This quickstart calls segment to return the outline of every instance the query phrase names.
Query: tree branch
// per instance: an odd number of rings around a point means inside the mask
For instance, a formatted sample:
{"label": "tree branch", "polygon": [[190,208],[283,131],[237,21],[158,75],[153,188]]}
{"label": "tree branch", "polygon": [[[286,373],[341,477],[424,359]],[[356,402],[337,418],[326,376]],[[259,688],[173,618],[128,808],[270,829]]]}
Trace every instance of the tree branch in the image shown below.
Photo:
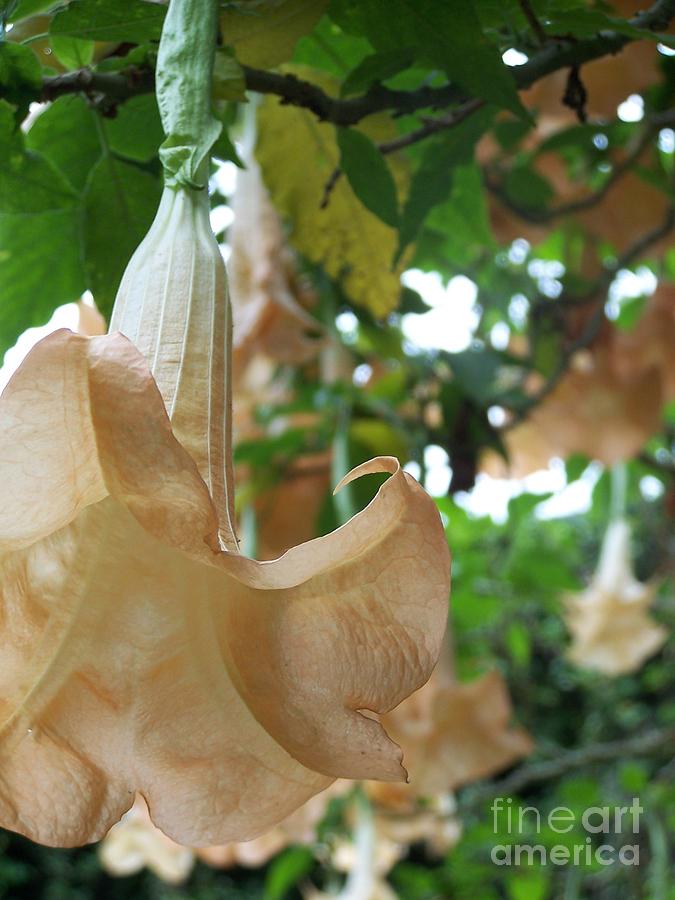
{"label": "tree branch", "polygon": [[39,99],[43,101],[51,101],[68,94],[82,93],[95,100],[117,103],[138,95],[152,92],[154,88],[154,71],[133,66],[120,73],[98,72],[85,68],[44,79]]}
{"label": "tree branch", "polygon": [[520,7],[527,21],[539,44],[542,46],[547,43],[547,36],[529,1],[530,0],[519,0]]}
{"label": "tree branch", "polygon": [[[591,345],[597,336],[604,318],[604,301],[607,290],[618,272],[632,264],[648,249],[672,231],[675,226],[675,207],[670,207],[662,223],[653,229],[643,234],[616,259],[613,265],[607,268],[584,294],[575,296],[567,296],[563,295],[554,301],[557,309],[562,304],[570,307],[594,303],[598,304],[580,335],[566,347],[555,370],[539,390],[528,398],[527,402],[515,411],[512,418],[501,431],[508,431],[523,421],[535,407],[541,403],[555,388],[566,373],[575,354]],[[550,305],[551,301],[546,298],[539,306]]]}
{"label": "tree branch", "polygon": [[515,202],[507,194],[502,185],[492,178],[489,171],[484,170],[484,181],[488,190],[509,210],[525,221],[534,224],[545,224],[557,218],[582,212],[591,208],[601,202],[612,188],[626,173],[630,171],[643,154],[659,130],[675,124],[675,108],[649,117],[636,141],[623,158],[614,165],[610,174],[600,188],[578,199],[545,209],[535,209],[522,206]]}
{"label": "tree branch", "polygon": [[[355,125],[367,116],[387,110],[397,114],[413,113],[425,109],[441,109],[456,104],[462,105],[469,99],[455,83],[439,87],[424,86],[413,91],[397,91],[376,83],[363,95],[351,98],[334,98],[315,85],[291,75],[243,67],[246,88],[260,93],[278,96],[282,102],[309,110],[321,120],[342,126]],[[512,68],[511,73],[518,89],[525,89],[541,78],[559,69],[582,64],[609,54],[615,54],[636,38],[607,30],[590,39],[578,40],[556,38],[534,54],[525,65]],[[153,75],[150,71],[134,69],[119,73],[102,73],[85,69],[44,79],[41,98],[49,101],[65,94],[81,92],[95,98],[110,98],[114,103],[153,89]],[[675,0],[656,0],[651,7],[628,21],[634,28],[656,30],[664,29],[675,16]],[[440,123],[420,130],[419,140],[446,125]]]}
{"label": "tree branch", "polygon": [[569,773],[588,766],[636,756],[645,756],[671,751],[675,741],[675,728],[669,727],[610,742],[594,744],[578,749],[563,752],[552,759],[523,765],[502,779],[482,786],[469,794],[469,805],[474,806],[492,797],[513,795],[534,784],[558,778]]}
{"label": "tree branch", "polygon": [[399,150],[418,142],[435,133],[455,126],[463,121],[480,108],[485,105],[485,101],[479,98],[473,98],[468,100],[460,106],[437,118],[428,120],[418,129],[386,142],[378,144],[378,148],[382,154],[388,154]]}

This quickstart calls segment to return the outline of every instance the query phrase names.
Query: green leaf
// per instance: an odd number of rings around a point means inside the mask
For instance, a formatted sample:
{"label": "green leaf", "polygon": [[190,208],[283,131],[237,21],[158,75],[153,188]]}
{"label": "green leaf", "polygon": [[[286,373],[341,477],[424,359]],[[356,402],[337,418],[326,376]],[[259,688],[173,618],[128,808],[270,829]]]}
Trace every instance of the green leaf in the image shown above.
{"label": "green leaf", "polygon": [[10,21],[15,22],[36,15],[36,14],[48,11],[60,5],[61,0],[20,0],[10,17]]}
{"label": "green leaf", "polygon": [[397,49],[384,51],[367,56],[346,76],[341,87],[341,96],[345,97],[363,91],[376,82],[382,82],[406,68],[412,63],[414,56],[412,51],[403,51]]}
{"label": "green leaf", "polygon": [[163,5],[141,0],[115,0],[114,4],[106,0],[73,0],[66,9],[58,13],[54,18],[50,27],[50,36],[59,35],[90,40],[138,43],[159,40],[166,10]]}
{"label": "green leaf", "polygon": [[343,128],[337,128],[337,140],[340,152],[340,166],[346,175],[354,192],[364,205],[384,222],[395,228],[398,223],[398,206],[395,183],[384,158],[371,139],[361,132]]}
{"label": "green leaf", "polygon": [[627,761],[621,763],[618,774],[619,780],[623,789],[630,794],[635,795],[643,791],[648,783],[648,776],[645,764],[635,761]]}
{"label": "green leaf", "polygon": [[594,38],[602,31],[610,31],[636,39],[643,39],[660,40],[660,36],[650,29],[642,29],[634,27],[625,19],[607,14],[598,10],[583,8],[576,8],[569,11],[557,11],[548,17],[543,26],[547,33],[554,36],[562,34],[568,34],[578,39]]}
{"label": "green leaf", "polygon": [[26,145],[29,149],[37,151],[52,162],[78,192],[83,190],[90,171],[101,156],[101,146],[96,128],[95,113],[89,106],[84,99],[78,96],[63,96],[52,103],[37,117],[25,138]]}
{"label": "green leaf", "polygon": [[578,480],[583,474],[589,466],[589,459],[581,454],[573,454],[567,458],[565,462],[566,476],[568,484]]}
{"label": "green leaf", "polygon": [[329,0],[263,0],[259,3],[249,4],[250,8],[238,8],[224,12],[220,18],[221,31],[225,44],[233,48],[237,59],[243,64],[259,68],[270,68],[275,67],[291,59],[297,41],[312,30],[324,13]]}
{"label": "green leaf", "polygon": [[213,72],[213,97],[217,100],[246,101],[246,88],[244,74],[242,67],[232,54],[230,48],[220,48],[215,56]]}
{"label": "green leaf", "polygon": [[132,98],[117,108],[117,117],[105,120],[104,125],[110,148],[117,154],[133,161],[147,162],[158,157],[158,149],[164,138],[164,134],[154,93]]}
{"label": "green leaf", "polygon": [[50,40],[50,43],[54,53],[61,63],[70,69],[75,69],[82,68],[90,64],[93,59],[95,45],[93,41],[61,35],[53,35]]}
{"label": "green leaf", "polygon": [[46,159],[38,154],[25,152],[22,134],[14,130],[13,109],[4,101],[0,101],[0,154],[4,163],[0,168],[0,210],[5,213],[32,214],[76,205],[77,201],[76,195],[68,183]]}
{"label": "green leaf", "polygon": [[628,298],[621,301],[620,310],[619,314],[615,321],[615,326],[624,331],[631,331],[640,319],[647,304],[647,296]]}
{"label": "green leaf", "polygon": [[353,418],[349,426],[349,436],[351,441],[361,447],[368,456],[372,456],[380,454],[395,456],[401,459],[406,458],[408,451],[408,445],[401,434],[391,424],[375,418]]}
{"label": "green leaf", "polygon": [[490,221],[481,168],[475,160],[455,167],[449,200],[442,205],[434,208],[428,218],[427,225],[445,235],[448,258],[460,266],[470,265],[477,257],[495,246]]}
{"label": "green leaf", "polygon": [[506,643],[511,657],[516,666],[525,667],[529,665],[531,654],[531,643],[530,634],[527,628],[521,623],[517,621],[513,621],[508,627],[506,633]]}
{"label": "green leaf", "polygon": [[73,206],[25,215],[0,213],[0,328],[0,358],[26,328],[45,324],[55,308],[61,304],[77,300],[86,288],[85,277],[80,256],[79,234],[80,226],[79,210]]}
{"label": "green leaf", "polygon": [[298,846],[287,849],[273,860],[268,869],[265,882],[263,900],[283,900],[291,888],[312,869],[314,859],[310,848]]}
{"label": "green leaf", "polygon": [[244,164],[240,158],[234,145],[229,136],[225,127],[224,127],[219,136],[212,149],[212,155],[214,158],[232,162],[240,168],[245,168]]}
{"label": "green leaf", "polygon": [[548,896],[549,876],[547,872],[540,869],[530,871],[515,871],[507,881],[508,895],[509,900],[544,900]]}
{"label": "green leaf", "polygon": [[413,178],[407,201],[404,208],[400,226],[400,240],[397,256],[399,257],[406,246],[414,240],[427,215],[433,207],[442,203],[448,198],[451,190],[456,167],[469,162],[473,157],[474,145],[491,123],[495,110],[487,107],[452,129],[429,142]]}
{"label": "green leaf", "polygon": [[24,118],[30,104],[42,87],[42,74],[40,64],[31,49],[23,45],[0,41],[0,84],[3,99],[17,107],[17,121]]}
{"label": "green leaf", "polygon": [[106,156],[93,168],[84,197],[83,252],[90,287],[101,310],[105,315],[109,314],[123,272],[132,254],[148,230],[156,211],[161,190],[160,181],[133,165]]}
{"label": "green leaf", "polygon": [[377,50],[408,50],[413,44],[423,58],[446,73],[451,81],[456,81],[471,94],[524,117],[529,116],[519,99],[512,74],[502,61],[498,50],[485,35],[475,9],[475,0],[466,0],[460,3],[440,3],[436,0],[390,0],[386,3],[376,0],[359,0],[356,15],[360,16],[363,29]]}
{"label": "green leaf", "polygon": [[[366,57],[373,53],[373,47],[363,35],[348,34],[327,16],[324,16],[310,33],[300,38],[293,52],[293,63],[303,65],[329,73],[337,79],[342,80],[346,71],[355,67]],[[330,14],[334,0],[329,9]]]}
{"label": "green leaf", "polygon": [[45,323],[56,306],[79,298],[86,285],[80,255],[79,237],[80,211],[76,195],[67,181],[47,159],[36,153],[25,152],[21,133],[14,130],[14,111],[5,101],[0,101],[0,155],[5,162],[0,171],[0,334],[0,356],[25,328]]}
{"label": "green leaf", "polygon": [[472,349],[460,352],[448,354],[447,358],[450,363],[454,375],[463,390],[480,404],[486,405],[494,398],[498,381],[499,370],[502,364],[502,358],[500,354],[489,348],[478,350]]}
{"label": "green leaf", "polygon": [[422,314],[428,312],[430,308],[428,304],[424,301],[419,293],[411,288],[407,287],[403,287],[401,294],[401,298],[398,310],[401,315],[409,313]]}
{"label": "green leaf", "polygon": [[506,178],[504,187],[508,197],[519,207],[533,210],[546,209],[556,195],[549,181],[531,166],[523,163],[513,167]]}

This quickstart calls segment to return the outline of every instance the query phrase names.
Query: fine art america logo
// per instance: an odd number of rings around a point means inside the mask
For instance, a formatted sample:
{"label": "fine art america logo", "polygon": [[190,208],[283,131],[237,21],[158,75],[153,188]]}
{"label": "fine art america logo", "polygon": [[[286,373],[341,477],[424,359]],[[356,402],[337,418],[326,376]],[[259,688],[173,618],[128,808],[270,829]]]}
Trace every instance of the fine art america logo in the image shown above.
{"label": "fine art america logo", "polygon": [[[590,865],[594,863],[607,866],[617,863],[627,866],[639,866],[639,842],[624,843],[616,837],[612,843],[602,842],[601,835],[613,835],[625,839],[631,834],[638,835],[640,828],[640,815],[645,811],[636,797],[630,806],[612,807],[588,807],[580,816],[567,807],[559,806],[544,815],[535,807],[513,807],[511,798],[497,797],[492,804],[494,834],[507,834],[515,838],[511,843],[495,844],[491,852],[492,863],[499,866],[538,865]],[[582,840],[558,844],[522,843],[523,836],[540,835],[543,829],[556,834],[567,834],[580,827],[586,835]]]}

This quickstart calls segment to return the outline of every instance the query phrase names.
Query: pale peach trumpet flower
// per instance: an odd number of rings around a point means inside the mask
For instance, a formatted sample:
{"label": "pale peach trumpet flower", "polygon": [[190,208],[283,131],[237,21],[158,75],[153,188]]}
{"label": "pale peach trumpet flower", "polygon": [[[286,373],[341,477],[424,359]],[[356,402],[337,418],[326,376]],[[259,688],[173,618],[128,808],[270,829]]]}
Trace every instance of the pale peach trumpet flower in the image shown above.
{"label": "pale peach trumpet flower", "polygon": [[128,265],[116,302],[111,334],[89,338],[61,329],[38,343],[17,370],[0,399],[0,456],[3,490],[0,512],[0,766],[0,824],[46,844],[69,847],[102,838],[140,794],[147,802],[153,822],[177,843],[203,847],[260,836],[337,778],[405,779],[400,750],[368,711],[385,714],[426,681],[437,658],[447,613],[449,552],[437,509],[421,487],[390,458],[376,458],[350,473],[342,483],[371,472],[391,473],[370,505],[336,532],[294,548],[276,561],[260,563],[239,555],[232,511],[229,423],[229,306],[222,258],[210,228],[207,192],[166,187],[154,225]]}
{"label": "pale peach trumpet flower", "polygon": [[598,671],[609,676],[616,676],[637,671],[647,659],[659,650],[666,640],[667,630],[651,618],[649,610],[658,588],[657,582],[644,583],[638,582],[633,574],[630,557],[630,529],[625,519],[617,518],[610,523],[603,540],[598,568],[588,587],[578,594],[568,594],[565,598],[567,625],[573,638],[567,656],[578,666]]}
{"label": "pale peach trumpet flower", "polygon": [[[661,425],[663,404],[667,398],[669,370],[665,348],[671,335],[666,328],[673,312],[659,309],[663,322],[650,313],[648,325],[654,338],[654,326],[661,331],[661,341],[650,345],[646,329],[638,326],[633,334],[621,332],[615,327],[607,327],[591,349],[580,350],[572,358],[569,368],[553,388],[534,408],[523,422],[504,430],[503,437],[508,463],[492,450],[484,455],[482,469],[493,476],[522,478],[539,469],[546,468],[553,456],[565,458],[578,453],[608,465],[614,465],[634,457]],[[528,388],[535,396],[546,384],[539,375],[528,380]]]}

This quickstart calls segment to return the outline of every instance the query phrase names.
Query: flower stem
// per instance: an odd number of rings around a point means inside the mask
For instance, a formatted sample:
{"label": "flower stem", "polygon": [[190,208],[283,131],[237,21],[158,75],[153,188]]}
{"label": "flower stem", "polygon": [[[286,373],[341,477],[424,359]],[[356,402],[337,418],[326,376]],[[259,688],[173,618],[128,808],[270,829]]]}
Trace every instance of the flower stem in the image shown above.
{"label": "flower stem", "polygon": [[628,473],[626,463],[617,463],[612,467],[610,475],[611,481],[610,513],[609,516],[611,522],[624,517],[626,509]]}
{"label": "flower stem", "polygon": [[208,160],[211,149],[223,127],[212,112],[211,89],[213,68],[218,29],[218,0],[171,0],[164,24],[159,47],[156,75],[156,93],[161,118],[166,137],[158,152],[164,168],[165,183],[169,186],[204,189],[208,180]]}

